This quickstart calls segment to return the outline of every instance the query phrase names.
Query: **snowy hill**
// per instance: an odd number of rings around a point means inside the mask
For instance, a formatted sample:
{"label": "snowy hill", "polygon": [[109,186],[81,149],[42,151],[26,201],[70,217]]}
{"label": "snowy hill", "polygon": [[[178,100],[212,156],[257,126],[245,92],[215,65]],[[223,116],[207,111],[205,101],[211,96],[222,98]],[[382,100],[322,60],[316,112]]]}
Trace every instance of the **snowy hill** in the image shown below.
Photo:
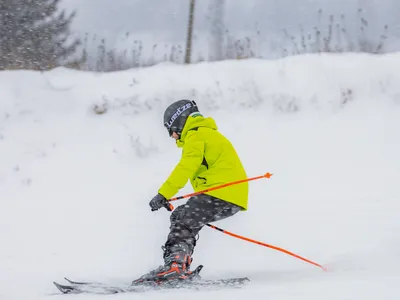
{"label": "snowy hill", "polygon": [[[205,115],[214,117],[220,130],[230,138],[240,155],[250,177],[270,172],[275,175],[270,179],[250,183],[249,211],[215,224],[232,232],[284,248],[326,266],[329,272],[277,251],[239,240],[208,228],[202,230],[195,252],[193,265],[204,264],[203,278],[248,276],[252,282],[241,290],[153,292],[136,296],[146,300],[161,296],[165,299],[242,299],[246,297],[261,299],[373,299],[400,300],[400,183],[400,54],[382,56],[348,55],[299,56],[276,61],[248,60],[188,66],[160,65],[146,69],[104,74],[96,74],[60,69],[42,73],[25,71],[0,72],[0,299],[63,299],[52,284],[53,280],[62,281],[64,276],[77,280],[93,280],[114,283],[128,283],[161,263],[161,247],[168,233],[169,213],[165,210],[151,213],[148,203],[180,157],[180,152],[162,127],[162,113],[168,103],[181,98],[194,98]],[[114,299],[127,299],[128,295],[116,295]],[[180,194],[191,192],[189,184]],[[96,299],[91,296],[79,296],[80,299]]]}

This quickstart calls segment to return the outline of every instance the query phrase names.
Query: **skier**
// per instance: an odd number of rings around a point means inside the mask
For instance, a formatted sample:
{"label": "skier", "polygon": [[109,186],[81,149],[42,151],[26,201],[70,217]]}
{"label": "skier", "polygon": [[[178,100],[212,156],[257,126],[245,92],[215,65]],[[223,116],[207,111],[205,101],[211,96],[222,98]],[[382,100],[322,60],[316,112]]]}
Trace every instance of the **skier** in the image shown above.
{"label": "skier", "polygon": [[[190,180],[195,192],[226,183],[246,178],[246,173],[238,156],[230,141],[219,132],[215,122],[211,117],[206,118],[199,112],[197,104],[193,101],[187,100],[178,100],[166,108],[164,115],[164,125],[168,131],[170,137],[175,138],[178,148],[182,148],[182,157],[170,175],[160,188],[157,195],[152,198],[149,204],[153,211],[166,207],[170,211],[168,199],[172,198]],[[170,217],[170,230],[165,243],[162,247],[164,264],[135,280],[132,285],[148,282],[158,283],[167,280],[186,279],[191,274],[190,267],[195,246],[197,241],[196,236],[205,224],[230,217],[241,211],[246,211],[248,203],[248,182],[204,193],[191,197],[185,204],[178,207],[173,211]]]}

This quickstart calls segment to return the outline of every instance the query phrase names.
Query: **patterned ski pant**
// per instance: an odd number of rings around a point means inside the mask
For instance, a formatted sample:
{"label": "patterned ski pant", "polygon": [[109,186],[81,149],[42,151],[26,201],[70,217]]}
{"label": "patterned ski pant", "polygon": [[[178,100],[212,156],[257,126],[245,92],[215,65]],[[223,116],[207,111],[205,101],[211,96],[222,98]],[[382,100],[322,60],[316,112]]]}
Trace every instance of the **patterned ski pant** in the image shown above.
{"label": "patterned ski pant", "polygon": [[218,221],[232,216],[241,210],[240,207],[228,202],[219,199],[209,195],[202,194],[192,197],[187,202],[187,203],[176,208],[171,215],[170,220],[170,231],[165,246],[166,250],[164,257],[182,249],[182,243],[187,244],[189,251],[188,255],[191,255],[196,245],[196,237],[200,230],[208,223]]}

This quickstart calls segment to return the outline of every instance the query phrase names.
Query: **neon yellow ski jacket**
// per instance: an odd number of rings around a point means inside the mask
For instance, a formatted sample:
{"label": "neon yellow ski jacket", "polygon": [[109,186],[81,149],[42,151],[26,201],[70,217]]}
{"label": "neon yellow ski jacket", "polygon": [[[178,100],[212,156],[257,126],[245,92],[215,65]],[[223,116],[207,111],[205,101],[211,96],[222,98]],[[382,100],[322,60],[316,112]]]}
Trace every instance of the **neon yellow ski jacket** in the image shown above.
{"label": "neon yellow ski jacket", "polygon": [[[246,179],[247,176],[242,164],[234,148],[228,139],[218,132],[218,128],[213,118],[205,118],[199,113],[195,113],[188,117],[180,138],[176,143],[178,147],[182,149],[182,157],[168,178],[159,189],[159,193],[167,199],[171,198],[190,181],[195,192],[234,181]],[[248,210],[248,182],[245,182],[204,193],[237,205],[244,210]]]}

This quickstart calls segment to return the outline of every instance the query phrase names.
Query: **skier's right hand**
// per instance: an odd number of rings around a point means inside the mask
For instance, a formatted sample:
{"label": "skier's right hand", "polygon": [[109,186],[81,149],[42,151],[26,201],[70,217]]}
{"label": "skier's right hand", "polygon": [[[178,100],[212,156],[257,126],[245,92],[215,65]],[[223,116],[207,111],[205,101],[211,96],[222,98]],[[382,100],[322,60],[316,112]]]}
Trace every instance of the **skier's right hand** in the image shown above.
{"label": "skier's right hand", "polygon": [[152,211],[155,211],[163,207],[164,207],[169,211],[171,211],[172,210],[169,203],[166,198],[162,195],[158,193],[157,195],[153,197],[149,204],[151,208]]}

